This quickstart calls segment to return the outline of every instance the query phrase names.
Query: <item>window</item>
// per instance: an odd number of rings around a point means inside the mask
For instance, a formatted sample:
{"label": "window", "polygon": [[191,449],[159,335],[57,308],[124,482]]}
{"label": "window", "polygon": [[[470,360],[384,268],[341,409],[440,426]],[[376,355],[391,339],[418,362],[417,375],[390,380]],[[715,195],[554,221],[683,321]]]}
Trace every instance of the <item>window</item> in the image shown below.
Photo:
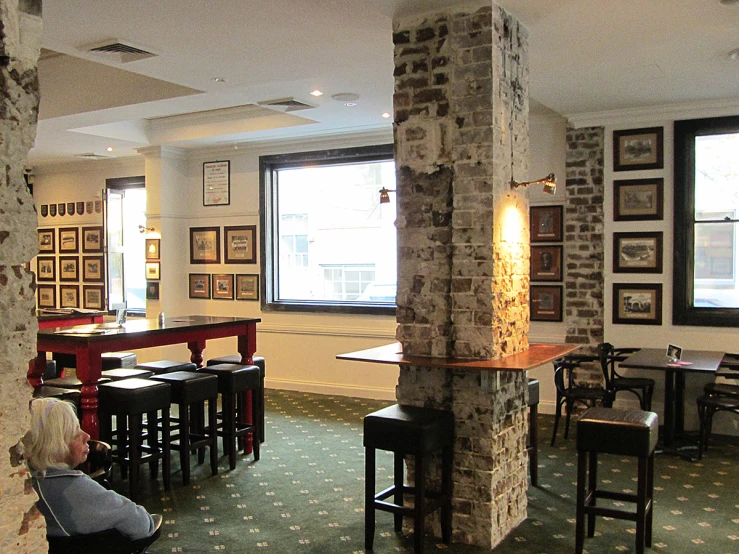
{"label": "window", "polygon": [[320,311],[359,313],[394,313],[397,276],[396,219],[395,194],[390,195],[390,203],[380,204],[380,188],[395,189],[395,170],[392,145],[379,146],[260,157],[262,217],[262,241],[264,284],[263,306],[265,310]]}
{"label": "window", "polygon": [[675,244],[673,286],[673,323],[677,325],[739,326],[739,287],[736,279],[739,261],[736,238],[739,219],[739,117],[726,117],[675,122],[675,219],[674,224]]}

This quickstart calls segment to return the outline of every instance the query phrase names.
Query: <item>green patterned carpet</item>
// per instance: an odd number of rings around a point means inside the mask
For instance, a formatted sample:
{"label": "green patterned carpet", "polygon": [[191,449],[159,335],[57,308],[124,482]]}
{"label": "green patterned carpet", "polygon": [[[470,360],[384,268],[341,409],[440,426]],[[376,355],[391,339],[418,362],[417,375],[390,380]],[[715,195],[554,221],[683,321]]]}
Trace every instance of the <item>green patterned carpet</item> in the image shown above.
{"label": "green patterned carpet", "polygon": [[[160,482],[144,480],[142,488],[149,487],[139,500],[151,511],[164,514],[162,537],[149,549],[151,553],[225,551],[239,553],[364,553],[362,417],[390,403],[386,402],[285,391],[267,390],[267,441],[262,445],[261,460],[255,464],[250,457],[241,456],[236,470],[227,472],[227,457],[221,458],[221,473],[211,478],[207,463],[194,468],[191,486],[183,487],[179,470],[172,475],[173,490],[167,494],[159,489]],[[652,553],[739,553],[739,480],[735,478],[739,447],[722,445],[711,448],[701,464],[663,455],[656,457],[654,537]],[[530,488],[528,518],[495,549],[496,554],[531,553],[569,553],[574,551],[576,458],[573,437],[566,441],[560,437],[555,448],[548,447],[553,417],[541,415],[540,488]],[[609,552],[634,552],[634,523],[598,518],[595,538],[586,540],[586,548],[591,554]],[[635,490],[635,459],[603,456],[598,477],[616,490]],[[378,511],[374,553],[412,552],[412,538],[394,534],[391,514]],[[490,551],[463,545],[444,545],[427,536],[425,550],[467,554]],[[391,481],[392,454],[378,451],[378,489]],[[125,482],[116,481],[115,488],[125,491]],[[172,458],[177,470],[179,462],[176,454]]]}

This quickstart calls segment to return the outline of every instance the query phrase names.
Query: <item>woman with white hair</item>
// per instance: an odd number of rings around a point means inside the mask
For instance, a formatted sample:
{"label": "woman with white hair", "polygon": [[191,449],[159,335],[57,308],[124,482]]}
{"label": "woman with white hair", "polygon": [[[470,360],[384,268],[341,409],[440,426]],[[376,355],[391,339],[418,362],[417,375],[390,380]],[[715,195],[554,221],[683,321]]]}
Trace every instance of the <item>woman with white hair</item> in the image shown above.
{"label": "woman with white hair", "polygon": [[35,399],[31,404],[31,427],[24,437],[25,458],[33,475],[33,485],[39,497],[37,507],[45,517],[48,537],[60,537],[90,534],[105,530],[116,529],[133,540],[148,537],[154,533],[156,526],[152,516],[142,507],[115,492],[106,489],[81,471],[73,469],[87,460],[89,435],[81,429],[73,406],[66,402],[51,398]]}

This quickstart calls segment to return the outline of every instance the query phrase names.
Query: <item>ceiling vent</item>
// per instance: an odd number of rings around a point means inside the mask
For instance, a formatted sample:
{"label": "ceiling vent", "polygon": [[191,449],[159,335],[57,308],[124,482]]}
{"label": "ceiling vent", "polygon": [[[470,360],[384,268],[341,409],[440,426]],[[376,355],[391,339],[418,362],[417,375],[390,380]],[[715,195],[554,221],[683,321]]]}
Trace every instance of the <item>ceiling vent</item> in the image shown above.
{"label": "ceiling vent", "polygon": [[128,42],[115,39],[89,46],[84,49],[90,53],[105,56],[106,58],[119,63],[127,63],[157,56],[157,55],[136,46]]}
{"label": "ceiling vent", "polygon": [[297,111],[307,109],[315,108],[317,105],[302,101],[296,100],[293,96],[284,98],[258,102],[258,105],[287,112]]}
{"label": "ceiling vent", "polygon": [[75,154],[75,157],[82,159],[91,160],[95,160],[106,159],[110,157],[111,156],[107,156],[93,153],[89,152],[91,153],[87,153]]}

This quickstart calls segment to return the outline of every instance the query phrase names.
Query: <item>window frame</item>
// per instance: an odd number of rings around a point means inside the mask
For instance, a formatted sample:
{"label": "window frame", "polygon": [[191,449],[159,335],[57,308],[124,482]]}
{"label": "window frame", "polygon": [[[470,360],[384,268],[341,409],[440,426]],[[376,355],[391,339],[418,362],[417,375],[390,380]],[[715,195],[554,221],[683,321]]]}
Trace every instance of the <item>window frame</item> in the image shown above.
{"label": "window frame", "polygon": [[259,156],[260,198],[260,238],[261,288],[263,292],[261,299],[261,310],[266,311],[329,313],[387,315],[396,315],[396,303],[359,303],[355,301],[341,301],[275,300],[278,276],[275,270],[279,258],[275,240],[274,231],[277,219],[277,189],[274,177],[275,172],[283,169],[381,161],[394,161],[394,144],[382,144],[378,145]]}
{"label": "window frame", "polygon": [[686,326],[739,327],[739,308],[713,308],[693,306],[694,286],[695,227],[694,223],[695,201],[695,137],[732,133],[739,133],[739,116],[729,116],[678,121],[674,121],[674,245],[673,268],[673,325]]}

